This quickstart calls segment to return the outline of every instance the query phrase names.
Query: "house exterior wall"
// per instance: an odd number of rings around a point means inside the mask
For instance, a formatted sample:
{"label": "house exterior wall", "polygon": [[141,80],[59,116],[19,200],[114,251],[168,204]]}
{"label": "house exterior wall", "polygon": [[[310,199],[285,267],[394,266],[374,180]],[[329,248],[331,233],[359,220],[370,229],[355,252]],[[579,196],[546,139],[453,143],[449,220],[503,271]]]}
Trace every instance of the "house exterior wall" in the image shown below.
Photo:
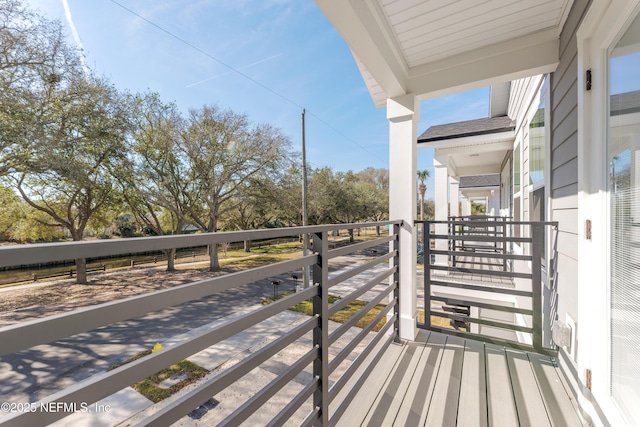
{"label": "house exterior wall", "polygon": [[[578,251],[579,239],[578,193],[579,189],[578,162],[578,45],[576,33],[591,4],[591,0],[575,0],[560,37],[559,54],[560,61],[557,70],[549,75],[549,104],[545,107],[550,109],[547,137],[548,169],[544,171],[548,197],[546,209],[547,220],[559,222],[558,247],[558,321],[567,322],[568,318],[577,320],[578,328],[580,324],[580,315],[589,316],[587,312],[579,313]],[[516,122],[514,149],[520,146],[520,191],[513,203],[520,203],[520,220],[527,221],[531,219],[529,209],[530,188],[529,175],[530,122],[541,100],[539,94],[544,76],[535,76],[512,81],[508,114]],[[570,387],[576,396],[584,392],[584,375],[579,369],[575,358],[562,347],[559,359],[567,376]]]}
{"label": "house exterior wall", "polygon": [[[578,296],[578,119],[577,43],[576,32],[590,5],[591,0],[575,0],[560,37],[560,62],[558,68],[550,77],[551,128],[550,167],[550,220],[559,222],[558,247],[558,280],[557,284],[559,292],[558,313],[559,321],[565,321],[567,314],[574,319],[579,319]],[[565,350],[559,349],[565,354],[560,358],[571,381],[574,391],[578,389],[577,385],[580,381],[575,362],[571,357],[567,357]]]}
{"label": "house exterior wall", "polygon": [[[530,210],[530,201],[529,156],[529,136],[530,131],[529,127],[531,120],[538,108],[540,101],[539,95],[540,89],[544,76],[540,75],[520,79],[512,82],[512,91],[510,95],[509,112],[509,116],[516,122],[516,139],[514,145],[514,150],[520,145],[521,149],[520,158],[520,190],[518,200],[513,201],[520,204],[520,217],[513,219],[523,221],[527,221],[531,220]],[[525,227],[522,231],[526,234],[529,230]]]}
{"label": "house exterior wall", "polygon": [[[614,223],[614,201],[612,187],[613,166],[610,149],[619,131],[615,124],[622,115],[610,116],[609,109],[612,104],[611,94],[617,92],[613,87],[626,81],[627,77],[619,74],[614,78],[614,57],[620,53],[624,56],[637,51],[635,46],[626,51],[613,54],[631,19],[637,18],[640,0],[592,0],[576,34],[578,50],[577,62],[578,130],[578,198],[580,216],[577,222],[579,258],[578,278],[580,287],[579,298],[580,317],[576,319],[578,336],[576,380],[578,385],[580,405],[596,418],[607,419],[610,425],[638,425],[638,412],[637,385],[637,376],[633,377],[633,364],[637,362],[637,347],[621,344],[620,337],[634,336],[633,326],[638,324],[621,318],[621,314],[637,317],[637,305],[629,304],[634,310],[617,310],[621,300],[626,302],[626,297],[616,292],[622,282],[615,280],[616,252],[612,246],[620,239],[615,232],[620,229]],[[620,393],[620,369],[629,370],[629,388]],[[593,78],[591,88],[587,91],[586,78],[589,69]],[[627,68],[633,82],[638,70],[632,66]],[[586,375],[588,371],[592,380],[590,390],[586,388]],[[625,277],[630,290],[637,282]],[[588,236],[586,225],[588,220],[592,227]],[[632,120],[631,115],[624,114],[624,120]],[[626,355],[620,352],[622,347],[629,351]]]}
{"label": "house exterior wall", "polygon": [[540,76],[538,75],[517,80],[512,82],[509,103],[508,116],[520,124],[521,124],[531,103],[531,100],[540,83]]}
{"label": "house exterior wall", "polygon": [[[590,6],[592,0],[575,0],[573,4],[560,37],[559,50],[560,61],[556,71],[550,74],[550,157],[549,162],[550,176],[548,193],[549,197],[547,211],[550,215],[549,220],[559,222],[558,243],[557,285],[559,294],[558,305],[558,321],[565,322],[569,319],[577,319],[580,326],[580,315],[588,315],[588,313],[580,313],[579,306],[578,258],[579,232],[578,197],[578,126],[578,46],[576,33]],[[582,375],[579,371],[575,358],[568,354],[565,348],[560,348],[559,361],[567,377],[570,388],[576,396],[583,392]]]}

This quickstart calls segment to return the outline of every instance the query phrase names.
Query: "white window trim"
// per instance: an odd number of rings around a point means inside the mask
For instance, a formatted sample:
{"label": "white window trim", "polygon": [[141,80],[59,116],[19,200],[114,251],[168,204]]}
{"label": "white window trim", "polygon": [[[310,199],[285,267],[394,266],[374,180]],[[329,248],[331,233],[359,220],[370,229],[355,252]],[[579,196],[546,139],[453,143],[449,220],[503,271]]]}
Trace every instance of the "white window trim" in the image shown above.
{"label": "white window trim", "polygon": [[[625,425],[626,421],[611,396],[611,375],[610,296],[611,290],[609,282],[609,211],[607,154],[608,78],[608,50],[640,5],[640,0],[594,0],[577,33],[578,55],[578,228],[578,281],[579,285],[578,300],[579,314],[578,325],[577,371],[584,386],[586,368],[592,371],[592,394],[597,399],[598,405],[611,425]],[[596,418],[596,411],[587,398],[580,396],[580,404]],[[585,232],[587,219],[592,222],[592,239],[588,242]],[[587,70],[591,70],[592,86],[590,91],[585,90]]]}
{"label": "white window trim", "polygon": [[[545,201],[545,220],[550,221],[552,217],[552,213],[553,201],[551,197],[551,147],[552,143],[551,134],[551,84],[551,75],[547,74],[543,80],[543,86],[546,85],[544,96],[545,98],[545,148],[544,171],[544,177],[543,184],[545,187],[544,193]],[[554,239],[554,234],[549,231],[545,249],[546,253],[547,265],[550,265],[552,255]],[[548,283],[548,279],[545,283]]]}
{"label": "white window trim", "polygon": [[[545,109],[544,113],[545,133],[543,180],[528,186],[529,205],[533,196],[533,192],[544,186],[545,208],[544,217],[546,221],[550,221],[552,211],[551,206],[550,178],[551,170],[550,162],[551,156],[551,117],[550,74],[543,74],[536,87],[535,95],[529,108],[526,123],[528,129],[538,109],[541,102],[544,101]],[[546,276],[547,266],[550,261],[553,243],[552,238],[552,233],[548,233],[544,250],[547,263],[543,268],[544,282],[548,287],[548,279]],[[530,168],[531,162],[531,141],[530,134],[531,130],[529,129],[528,143],[527,146],[529,151],[528,156],[529,177],[531,172]],[[529,211],[529,220],[531,220],[531,211]]]}
{"label": "white window trim", "polygon": [[[513,221],[520,222],[524,221],[524,213],[523,208],[524,204],[523,199],[524,192],[523,187],[523,139],[521,135],[522,131],[520,129],[512,153],[512,159],[511,163],[513,180],[512,184],[513,186],[513,215],[514,213]],[[515,153],[518,149],[519,175],[519,191],[515,192]],[[523,245],[519,242],[513,242],[513,249],[515,255],[523,255]],[[519,225],[514,225],[514,227],[520,227],[519,237],[523,237],[523,227]],[[519,218],[515,218],[516,204],[516,198],[518,204]]]}

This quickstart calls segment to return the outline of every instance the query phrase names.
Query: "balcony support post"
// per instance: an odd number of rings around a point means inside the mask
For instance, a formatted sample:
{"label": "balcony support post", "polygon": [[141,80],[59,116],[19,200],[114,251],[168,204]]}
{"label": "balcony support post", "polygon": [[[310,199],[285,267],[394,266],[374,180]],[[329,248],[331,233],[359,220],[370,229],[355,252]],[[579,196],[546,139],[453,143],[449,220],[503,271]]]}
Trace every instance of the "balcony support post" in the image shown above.
{"label": "balcony support post", "polygon": [[[437,155],[433,157],[435,185],[434,187],[435,207],[435,221],[448,221],[449,202],[448,193],[449,187],[448,172],[449,158],[445,155]],[[449,249],[449,241],[442,239],[436,239],[435,244],[435,250],[445,251]],[[435,224],[435,234],[446,235],[449,231],[446,223]],[[445,255],[436,255],[435,264],[442,266],[448,266],[448,257]]]}
{"label": "balcony support post", "polygon": [[460,217],[459,190],[459,177],[455,177],[450,177],[450,187],[449,210],[449,216]]}
{"label": "balcony support post", "polygon": [[397,251],[397,254],[391,261],[396,270],[392,277],[394,286],[396,286],[393,296],[397,303],[394,307],[394,313],[396,317],[395,326],[396,333],[395,342],[399,343],[401,341],[400,334],[400,308],[398,303],[400,300],[399,274],[400,258],[400,238],[401,224],[393,224],[393,232],[396,237],[396,240],[392,241],[392,250]]}
{"label": "balcony support post", "polygon": [[328,349],[329,345],[328,336],[329,335],[328,326],[329,315],[328,310],[328,232],[314,233],[312,244],[313,251],[318,254],[318,259],[317,263],[313,265],[313,284],[318,287],[318,292],[313,298],[313,315],[319,318],[319,325],[313,329],[313,345],[317,347],[318,351],[318,355],[313,364],[313,376],[319,379],[319,385],[313,396],[314,406],[319,409],[319,424],[323,426],[329,425],[329,417],[328,410],[329,400],[328,395],[329,385],[328,376],[329,372],[328,365]]}
{"label": "balcony support post", "polygon": [[414,223],[417,213],[417,178],[416,174],[417,154],[416,142],[417,138],[417,125],[419,118],[419,102],[415,95],[408,94],[387,99],[387,118],[389,122],[389,196],[390,220],[403,220],[399,233],[399,248],[401,255],[399,259],[399,272],[398,281],[400,289],[399,295],[400,315],[400,339],[413,340],[417,334],[416,260],[417,240]]}
{"label": "balcony support post", "polygon": [[431,273],[431,269],[430,267],[432,263],[431,258],[431,248],[430,244],[431,238],[431,223],[428,222],[423,224],[424,242],[423,250],[424,258],[423,262],[424,276],[424,325],[428,330],[431,326]]}
{"label": "balcony support post", "polygon": [[471,202],[469,198],[463,194],[462,196],[461,207],[461,214],[464,218],[471,215]]}

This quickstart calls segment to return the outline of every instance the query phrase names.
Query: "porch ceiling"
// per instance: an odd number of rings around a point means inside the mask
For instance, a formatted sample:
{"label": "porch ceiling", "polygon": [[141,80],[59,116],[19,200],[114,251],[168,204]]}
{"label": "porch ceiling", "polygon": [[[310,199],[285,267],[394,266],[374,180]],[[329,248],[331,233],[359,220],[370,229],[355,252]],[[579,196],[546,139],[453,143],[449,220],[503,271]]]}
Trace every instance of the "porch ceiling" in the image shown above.
{"label": "porch ceiling", "polygon": [[349,45],[375,104],[380,107],[386,105],[386,99],[412,92],[423,99],[555,70],[558,62],[558,38],[573,0],[545,0],[538,2],[528,2],[517,0],[331,0],[314,0]]}
{"label": "porch ceiling", "polygon": [[481,174],[501,173],[501,165],[507,153],[506,150],[502,151],[497,151],[463,155],[461,154],[450,157],[449,161],[456,173],[456,176],[467,176]]}
{"label": "porch ceiling", "polygon": [[418,143],[419,148],[435,148],[435,156],[442,158],[449,169],[449,174],[453,176],[467,176],[500,173],[504,159],[513,148],[515,136],[513,131],[482,135],[432,142]]}

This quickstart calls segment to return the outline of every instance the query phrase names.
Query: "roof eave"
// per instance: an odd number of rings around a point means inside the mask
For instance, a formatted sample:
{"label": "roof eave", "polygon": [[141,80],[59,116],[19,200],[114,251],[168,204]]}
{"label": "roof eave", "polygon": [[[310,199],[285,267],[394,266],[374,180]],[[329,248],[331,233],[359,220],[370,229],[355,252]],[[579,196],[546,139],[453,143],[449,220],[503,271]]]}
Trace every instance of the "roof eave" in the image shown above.
{"label": "roof eave", "polygon": [[489,144],[493,144],[507,142],[512,143],[515,139],[515,132],[513,128],[512,129],[504,130],[497,132],[483,132],[473,135],[460,135],[443,138],[435,138],[431,140],[418,140],[417,143],[420,148],[429,148],[444,149],[470,147],[476,147]]}

